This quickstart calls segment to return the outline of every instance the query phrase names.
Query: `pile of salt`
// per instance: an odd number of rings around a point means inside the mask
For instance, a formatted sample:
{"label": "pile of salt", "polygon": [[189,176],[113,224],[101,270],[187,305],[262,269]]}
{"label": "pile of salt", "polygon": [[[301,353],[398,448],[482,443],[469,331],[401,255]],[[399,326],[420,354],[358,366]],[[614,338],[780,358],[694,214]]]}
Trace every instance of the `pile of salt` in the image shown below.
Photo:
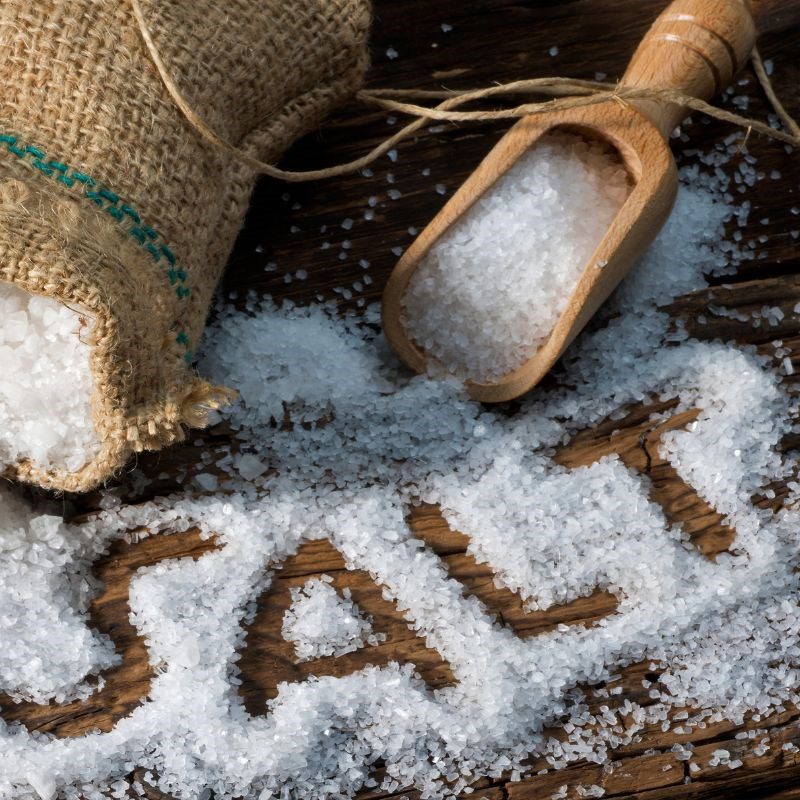
{"label": "pile of salt", "polygon": [[602,142],[563,133],[547,134],[481,197],[463,217],[436,242],[415,271],[403,299],[403,323],[411,338],[425,351],[432,372],[444,372],[477,382],[493,382],[522,365],[534,355],[549,335],[586,265],[629,193],[628,175],[617,154]]}

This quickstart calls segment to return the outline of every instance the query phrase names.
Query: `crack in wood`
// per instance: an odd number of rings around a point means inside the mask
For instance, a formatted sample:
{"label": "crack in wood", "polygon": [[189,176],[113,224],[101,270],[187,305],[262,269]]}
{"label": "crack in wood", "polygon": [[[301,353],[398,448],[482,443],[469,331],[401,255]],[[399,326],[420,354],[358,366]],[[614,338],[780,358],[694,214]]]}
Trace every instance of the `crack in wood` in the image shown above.
{"label": "crack in wood", "polygon": [[696,420],[700,410],[690,409],[679,413],[669,414],[678,405],[676,400],[637,407],[621,420],[609,419],[572,437],[569,443],[557,451],[554,457],[555,462],[571,468],[587,466],[605,456],[616,455],[627,467],[648,480],[648,495],[661,509],[669,524],[680,526],[700,553],[713,561],[719,553],[727,551],[735,538],[735,532],[714,509],[687,484],[668,460],[660,454],[662,436],[671,431],[683,430]]}

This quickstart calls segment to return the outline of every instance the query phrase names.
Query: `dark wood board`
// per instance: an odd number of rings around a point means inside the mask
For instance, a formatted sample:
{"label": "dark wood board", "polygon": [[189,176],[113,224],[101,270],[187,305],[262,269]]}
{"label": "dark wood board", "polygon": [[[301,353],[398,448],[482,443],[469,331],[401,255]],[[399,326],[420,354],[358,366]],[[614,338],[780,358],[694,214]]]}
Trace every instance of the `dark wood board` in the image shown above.
{"label": "dark wood board", "polygon": [[[249,291],[304,303],[320,298],[352,307],[379,299],[383,283],[397,258],[392,248],[403,247],[427,223],[507,128],[503,123],[477,125],[436,125],[398,148],[397,162],[382,157],[369,175],[289,186],[265,179],[259,185],[224,282],[224,291],[242,299]],[[612,81],[621,75],[634,47],[666,0],[472,0],[376,0],[369,86],[407,88],[468,88],[527,77],[554,75],[587,78],[603,71]],[[738,798],[800,799],[800,760],[779,745],[800,740],[800,712],[788,711],[760,723],[774,745],[764,756],[746,755],[741,769],[705,768],[693,775],[667,751],[677,741],[693,741],[697,762],[705,764],[715,748],[741,749],[735,725],[717,724],[682,737],[649,730],[639,743],[618,750],[611,771],[588,763],[514,782],[483,782],[471,797],[512,800],[548,798],[566,783],[573,798],[576,785],[601,784],[609,797],[643,800]],[[757,258],[705,290],[680,298],[670,308],[696,338],[747,342],[772,355],[772,340],[783,339],[800,371],[800,316],[788,312],[800,301],[800,256],[791,231],[800,229],[800,168],[783,146],[754,135],[748,144],[764,172],[780,171],[781,177],[760,182],[747,196],[754,208],[746,238],[770,237],[756,248]],[[396,658],[413,662],[432,687],[452,680],[448,665],[413,636],[404,620],[365,576],[345,571],[338,554],[322,542],[305,546],[262,597],[242,655],[242,700],[251,713],[260,713],[279,680],[301,680],[308,673],[275,638],[275,619],[296,576],[328,573],[372,613],[387,642],[316,666],[316,674],[345,674],[364,665]],[[118,545],[94,567],[105,588],[91,606],[93,625],[111,636],[124,658],[121,665],[105,676],[107,686],[88,701],[61,707],[1,703],[3,719],[69,737],[98,726],[106,730],[145,699],[152,676],[145,647],[128,621],[127,588],[132,575],[142,566],[177,556],[199,557],[215,545],[190,531],[171,537],[154,537],[133,545]],[[661,432],[691,422],[691,413],[671,417],[669,403],[631,408],[628,415],[579,434],[555,456],[565,465],[578,467],[612,451],[650,480],[652,497],[710,559],[727,547],[735,535],[656,452]],[[414,509],[409,520],[415,533],[444,559],[451,574],[520,636],[533,636],[555,625],[594,621],[615,610],[614,598],[603,593],[545,612],[525,613],[517,596],[494,587],[491,573],[466,554],[467,537],[450,530],[434,507]],[[383,114],[353,103],[295,146],[283,161],[290,168],[308,169],[337,163],[364,153],[395,129]],[[119,493],[130,503],[178,489],[202,450],[228,440],[226,430],[217,427],[163,453],[142,455],[120,482]],[[774,84],[790,111],[800,116],[800,30],[766,34],[761,41],[762,54],[775,62]],[[777,304],[787,313],[780,326],[756,328],[708,313],[709,302],[745,309]],[[696,119],[687,130],[695,147],[708,148],[731,131],[726,125]],[[624,670],[623,684],[632,700],[648,703],[641,679],[658,680],[643,664]],[[768,110],[748,68],[749,113],[762,117]],[[65,498],[68,515],[91,512],[98,496]],[[284,283],[284,273],[306,270],[308,278]],[[376,198],[373,220],[363,218],[371,196]],[[650,420],[656,410],[668,417],[660,426]],[[335,287],[350,287],[353,297],[345,300]],[[387,190],[398,189],[402,196],[391,200]],[[354,221],[349,231],[340,226],[347,217]],[[367,272],[358,263],[364,258],[371,263]]]}

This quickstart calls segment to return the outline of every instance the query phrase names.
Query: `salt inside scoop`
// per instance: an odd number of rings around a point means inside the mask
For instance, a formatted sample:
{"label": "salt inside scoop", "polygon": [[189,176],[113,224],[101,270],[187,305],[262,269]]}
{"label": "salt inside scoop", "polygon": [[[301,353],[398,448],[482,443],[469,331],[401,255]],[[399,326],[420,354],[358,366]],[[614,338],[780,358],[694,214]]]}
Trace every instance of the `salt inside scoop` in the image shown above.
{"label": "salt inside scoop", "polygon": [[631,191],[628,175],[618,153],[604,142],[556,130],[544,136],[497,181],[431,248],[414,272],[404,296],[401,321],[412,340],[425,351],[429,371],[479,383],[492,383],[526,363],[544,343],[567,305],[568,299],[587,263]]}
{"label": "salt inside scoop", "polygon": [[98,454],[99,442],[92,419],[93,378],[90,363],[90,346],[86,343],[92,329],[89,317],[52,299],[33,295],[11,284],[0,283],[0,472],[9,466],[27,460],[42,468],[59,468],[75,472]]}

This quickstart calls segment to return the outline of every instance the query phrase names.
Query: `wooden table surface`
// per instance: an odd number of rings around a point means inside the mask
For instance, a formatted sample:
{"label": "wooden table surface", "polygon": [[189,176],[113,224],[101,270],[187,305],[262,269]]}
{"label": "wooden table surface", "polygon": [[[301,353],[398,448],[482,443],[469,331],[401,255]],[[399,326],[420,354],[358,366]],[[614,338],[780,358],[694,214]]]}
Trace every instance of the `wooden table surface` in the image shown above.
{"label": "wooden table surface", "polygon": [[[242,296],[248,290],[305,303],[319,297],[355,307],[359,300],[376,301],[397,256],[391,250],[411,242],[410,228],[422,229],[503,132],[504,124],[475,126],[435,125],[400,148],[396,164],[384,157],[374,166],[374,175],[287,186],[266,179],[259,185],[224,285]],[[592,78],[597,71],[617,79],[646,27],[665,5],[665,0],[376,0],[369,85],[377,87],[466,88],[527,77],[554,75]],[[366,576],[344,570],[340,555],[324,541],[303,546],[261,599],[258,616],[249,629],[241,663],[243,701],[252,714],[260,714],[279,680],[302,680],[308,673],[344,675],[366,664],[410,659],[432,687],[451,681],[449,666],[424,646]],[[705,767],[714,749],[725,747],[735,756],[744,749],[733,724],[716,724],[682,737],[652,729],[639,742],[616,751],[613,771],[586,763],[516,782],[484,782],[472,797],[515,800],[548,798],[566,783],[573,798],[579,785],[601,784],[609,797],[654,800],[665,798],[800,798],[800,759],[780,747],[785,741],[800,744],[800,712],[792,710],[758,723],[773,746],[764,756],[744,755],[741,769]],[[787,156],[783,146],[752,136],[749,147],[762,171],[780,170],[782,178],[762,181],[747,196],[755,205],[749,237],[768,236],[754,260],[716,286],[682,297],[670,307],[696,338],[750,342],[772,356],[772,340],[779,339],[800,358],[800,317],[790,311],[800,299],[800,258],[792,232],[800,223],[792,208],[800,204],[797,156]],[[214,545],[191,531],[129,545],[120,543],[95,566],[105,588],[92,605],[93,625],[113,638],[124,663],[106,675],[106,686],[86,702],[62,706],[4,705],[3,718],[61,736],[74,736],[95,727],[108,729],[145,699],[151,678],[146,649],[128,620],[127,587],[135,570],[165,558],[201,555]],[[708,558],[725,549],[736,534],[658,457],[656,443],[663,430],[688,424],[691,414],[683,414],[654,429],[649,414],[663,406],[631,409],[627,417],[581,433],[556,456],[567,466],[586,464],[612,452],[650,479],[653,499],[662,505],[670,521],[682,524]],[[342,657],[298,666],[278,632],[291,585],[323,571],[353,591],[353,597],[389,636],[384,644]],[[604,592],[546,612],[524,613],[518,597],[493,585],[491,573],[465,553],[467,537],[448,529],[436,508],[424,507],[412,515],[411,528],[446,561],[451,574],[521,636],[534,635],[563,622],[591,621],[614,611],[615,599]],[[295,146],[284,162],[295,169],[323,166],[361,155],[394,129],[384,115],[354,104]],[[212,429],[165,453],[144,455],[118,485],[123,498],[134,503],[181,487],[187,468],[203,449],[226,440],[224,431]],[[800,116],[800,30],[764,35],[761,53],[775,62],[774,85],[790,110]],[[760,327],[703,313],[710,301],[747,310],[777,304],[787,314],[778,327]],[[624,670],[626,696],[644,705],[650,702],[641,679],[658,680],[643,663]],[[732,130],[722,124],[691,125],[692,146],[709,147]],[[674,743],[692,741],[701,770],[693,774],[668,751]],[[762,116],[768,111],[750,70],[746,70],[751,114]],[[69,513],[91,511],[99,497],[67,498]],[[283,274],[306,269],[309,278],[285,283]],[[364,286],[360,259],[368,259],[373,283]],[[363,218],[370,196],[377,197],[373,220]],[[352,243],[345,260],[338,258],[344,238]],[[335,287],[350,287],[353,297],[345,300]],[[347,216],[355,220],[351,231],[339,227]]]}

